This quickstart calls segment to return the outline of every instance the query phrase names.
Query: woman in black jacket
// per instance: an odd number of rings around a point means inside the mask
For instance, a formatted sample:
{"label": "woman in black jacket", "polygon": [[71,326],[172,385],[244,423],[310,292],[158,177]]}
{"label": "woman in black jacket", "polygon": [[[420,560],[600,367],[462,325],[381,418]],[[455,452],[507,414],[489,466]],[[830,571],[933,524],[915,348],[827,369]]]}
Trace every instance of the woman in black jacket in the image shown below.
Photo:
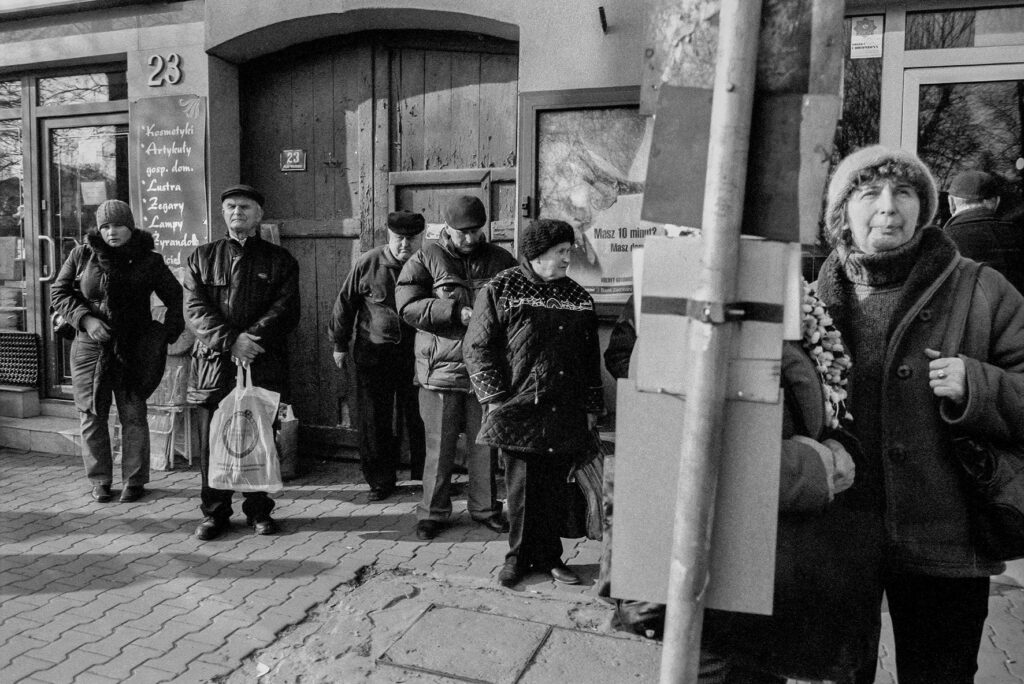
{"label": "woman in black jacket", "polygon": [[[106,200],[96,211],[97,228],[87,234],[85,244],[75,248],[63,265],[52,289],[53,307],[76,331],[71,350],[71,375],[76,408],[80,411],[83,461],[92,486],[92,498],[101,503],[110,501],[113,469],[108,419],[112,398],[116,401],[122,432],[122,502],[136,501],[145,494],[144,486],[149,480],[149,435],[146,400],[159,383],[164,368],[167,344],[175,340],[184,328],[181,288],[159,254],[153,251],[154,241],[150,233],[137,229],[129,205],[119,200]],[[167,310],[163,324],[151,319],[150,298],[154,291]]]}
{"label": "woman in black jacket", "polygon": [[600,371],[600,352],[593,301],[587,291],[566,275],[574,233],[570,225],[562,221],[541,219],[528,226],[523,233],[521,265],[500,272],[480,291],[463,345],[463,354],[477,398],[489,407],[477,442],[501,448],[506,460],[510,549],[498,579],[503,586],[514,587],[528,568],[549,572],[560,583],[579,583],[578,577],[561,562],[562,549],[559,532],[566,514],[563,503],[566,480],[573,462],[586,455],[593,444],[592,429],[604,408]]}

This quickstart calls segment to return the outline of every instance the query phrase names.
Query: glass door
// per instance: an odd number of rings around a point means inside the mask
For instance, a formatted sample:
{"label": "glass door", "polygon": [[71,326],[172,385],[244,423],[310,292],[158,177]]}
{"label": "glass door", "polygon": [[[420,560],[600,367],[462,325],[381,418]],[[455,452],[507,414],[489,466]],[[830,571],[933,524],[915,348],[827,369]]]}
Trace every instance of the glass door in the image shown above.
{"label": "glass door", "polygon": [[[941,191],[945,191],[953,177],[962,170],[979,169],[995,174],[1003,180],[1004,192],[999,211],[1014,218],[1024,217],[1024,139],[1021,134],[1024,117],[1024,64],[909,69],[905,72],[902,143],[905,148],[915,150],[934,172]],[[948,212],[943,194],[939,212]]]}
{"label": "glass door", "polygon": [[[43,218],[40,235],[39,279],[42,284],[42,314],[48,313],[50,301],[50,287],[61,266],[75,246],[82,243],[88,230],[95,227],[95,214],[99,204],[108,199],[129,200],[128,167],[128,123],[126,114],[117,114],[44,120],[41,127],[43,158]],[[46,363],[46,395],[53,398],[71,398],[69,357],[70,343],[53,335],[49,325],[43,325],[43,332]]]}

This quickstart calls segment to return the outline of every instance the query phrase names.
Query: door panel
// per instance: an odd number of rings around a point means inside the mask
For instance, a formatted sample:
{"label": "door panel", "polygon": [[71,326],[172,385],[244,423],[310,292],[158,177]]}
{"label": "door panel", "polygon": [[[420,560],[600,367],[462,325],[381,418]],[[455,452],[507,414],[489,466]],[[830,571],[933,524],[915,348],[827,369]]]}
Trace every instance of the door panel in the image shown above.
{"label": "door panel", "polygon": [[[43,285],[43,312],[48,311],[50,302],[50,284],[73,248],[82,243],[88,230],[95,227],[95,214],[99,204],[108,199],[129,200],[128,171],[128,126],[126,114],[43,121],[42,128],[43,146],[46,161],[43,169],[46,204],[41,235],[44,240],[52,240],[53,251],[42,250],[39,278]],[[47,396],[55,398],[70,398],[69,341],[53,337],[49,326],[42,327],[46,358],[46,374]]]}
{"label": "door panel", "polygon": [[916,151],[933,171],[943,192],[958,172],[967,169],[980,169],[999,175],[1004,181],[1007,194],[1003,204],[1006,211],[1019,207],[1024,183],[1024,140],[1021,135],[1024,116],[1024,65],[999,65],[995,66],[914,69],[906,72],[904,90],[903,146]]}
{"label": "door panel", "polygon": [[[242,143],[242,180],[259,188],[266,195],[265,221],[279,224],[282,243],[299,260],[303,302],[301,325],[292,338],[292,371],[295,411],[307,430],[315,426],[338,431],[353,411],[333,362],[326,333],[336,292],[359,254],[384,241],[387,211],[397,206],[417,207],[431,223],[439,221],[444,202],[459,189],[490,199],[492,216],[514,226],[514,179],[518,61],[512,44],[494,40],[494,52],[486,51],[491,42],[454,34],[421,35],[396,32],[378,32],[349,35],[295,48],[246,65],[241,71]],[[389,172],[443,172],[472,170],[475,180],[452,186],[442,180],[435,187],[395,188],[389,184]],[[280,172],[279,155],[284,148],[307,151],[306,172]],[[494,183],[482,182],[488,166],[499,172]]]}

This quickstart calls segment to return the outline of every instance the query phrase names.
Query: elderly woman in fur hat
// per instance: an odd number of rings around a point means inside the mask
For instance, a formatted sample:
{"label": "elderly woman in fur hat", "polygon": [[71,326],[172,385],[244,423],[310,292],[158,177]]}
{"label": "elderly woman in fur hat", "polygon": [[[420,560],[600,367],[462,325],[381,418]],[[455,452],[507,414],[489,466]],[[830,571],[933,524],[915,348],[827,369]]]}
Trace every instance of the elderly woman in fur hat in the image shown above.
{"label": "elderly woman in fur hat", "polygon": [[[70,354],[73,395],[81,420],[83,459],[95,502],[110,502],[113,470],[108,418],[113,396],[122,428],[122,481],[121,502],[131,502],[143,497],[149,478],[149,435],[146,400],[160,382],[166,358],[166,345],[176,339],[184,328],[181,287],[159,254],[155,253],[153,235],[137,228],[129,205],[119,200],[106,200],[96,211],[96,228],[87,233],[85,243],[73,249],[58,274],[51,292],[53,307],[76,331]],[[163,324],[152,319],[150,301],[154,291],[167,309]]]}
{"label": "elderly woman in fur hat", "polygon": [[[818,289],[853,358],[849,405],[865,455],[846,503],[879,512],[884,525],[885,564],[881,580],[893,626],[898,679],[901,684],[972,682],[988,604],[989,576],[1003,571],[1003,564],[987,557],[971,540],[967,500],[954,457],[952,438],[958,434],[1016,443],[1024,442],[1024,299],[996,270],[984,267],[972,278],[973,263],[958,254],[955,244],[932,222],[937,208],[937,185],[928,168],[911,152],[874,145],[849,155],[836,168],[827,193],[826,232],[833,250],[819,273]],[[955,302],[967,300],[969,308],[962,335],[950,321]],[[875,663],[870,662],[857,681],[873,682]]]}
{"label": "elderly woman in fur hat", "polygon": [[520,265],[500,272],[479,292],[463,345],[463,354],[475,393],[488,410],[477,441],[503,450],[510,524],[508,553],[497,579],[502,586],[514,587],[528,570],[550,573],[555,581],[574,585],[581,580],[563,563],[560,533],[568,513],[564,504],[566,481],[573,463],[594,447],[591,431],[604,408],[597,323],[593,300],[586,290],[566,275],[575,234],[571,226],[561,220],[541,219],[530,223],[522,232]]}

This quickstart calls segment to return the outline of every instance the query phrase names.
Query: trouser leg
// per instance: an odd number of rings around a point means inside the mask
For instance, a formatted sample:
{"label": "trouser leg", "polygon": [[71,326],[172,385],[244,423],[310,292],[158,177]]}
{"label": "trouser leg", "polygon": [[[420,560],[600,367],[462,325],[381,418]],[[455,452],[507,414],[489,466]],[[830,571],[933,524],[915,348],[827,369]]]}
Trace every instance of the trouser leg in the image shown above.
{"label": "trouser leg", "polygon": [[450,493],[451,476],[455,461],[457,443],[461,422],[461,410],[460,393],[420,389],[420,407],[425,429],[426,454],[423,477],[423,498],[418,508],[417,516],[419,520],[446,521],[450,515],[452,509]]}
{"label": "trouser leg", "polygon": [[109,381],[101,377],[92,410],[88,411],[80,411],[80,418],[82,442],[82,457],[87,476],[93,485],[112,485],[113,462],[108,421],[111,402],[111,389]]}
{"label": "trouser leg", "polygon": [[148,426],[146,401],[133,393],[128,392],[122,387],[115,387],[114,396],[117,405],[119,420],[121,425],[122,481],[129,486],[142,486],[150,481],[150,435]]}
{"label": "trouser leg", "polygon": [[524,528],[524,553],[536,567],[545,569],[561,564],[562,546],[560,534],[566,515],[565,503],[566,481],[572,460],[557,453],[535,458],[530,461],[527,472],[525,521]]}
{"label": "trouser leg", "polygon": [[229,490],[222,490],[213,488],[208,485],[208,478],[210,462],[210,427],[212,419],[213,410],[205,406],[197,406],[196,419],[200,442],[201,500],[200,510],[204,516],[213,518],[222,523],[226,523],[232,514],[231,500],[233,492]]}
{"label": "trouser leg", "polygon": [[487,445],[481,445],[476,442],[482,419],[482,407],[473,394],[466,394],[461,396],[463,400],[463,414],[467,439],[469,445],[468,464],[469,485],[467,499],[467,507],[472,518],[478,520],[494,517],[501,513],[501,505],[497,498],[497,490],[495,474],[497,457],[496,450]]}
{"label": "trouser leg", "polygon": [[418,396],[419,388],[408,380],[399,385],[396,391],[396,400],[400,425],[403,425],[408,442],[410,457],[410,479],[417,480],[422,480],[424,471],[425,453],[425,427],[420,412]]}
{"label": "trouser leg", "polygon": [[977,657],[988,611],[989,578],[946,578],[904,574],[893,574],[886,578],[885,587],[893,627],[897,677],[900,684],[971,684],[977,669]]}
{"label": "trouser leg", "polygon": [[356,367],[357,400],[359,405],[360,453],[361,470],[365,481],[373,489],[393,489],[396,482],[399,443],[394,433],[395,395],[393,384],[384,369]]}
{"label": "trouser leg", "polygon": [[528,567],[528,560],[521,556],[524,530],[526,501],[527,464],[524,459],[519,458],[502,451],[504,458],[505,478],[507,494],[506,504],[509,523],[509,531],[508,535],[509,549],[506,555],[506,562],[512,561],[524,569]]}
{"label": "trouser leg", "polygon": [[247,519],[255,521],[263,521],[268,519],[275,506],[275,502],[267,492],[242,492],[243,497],[242,510]]}

